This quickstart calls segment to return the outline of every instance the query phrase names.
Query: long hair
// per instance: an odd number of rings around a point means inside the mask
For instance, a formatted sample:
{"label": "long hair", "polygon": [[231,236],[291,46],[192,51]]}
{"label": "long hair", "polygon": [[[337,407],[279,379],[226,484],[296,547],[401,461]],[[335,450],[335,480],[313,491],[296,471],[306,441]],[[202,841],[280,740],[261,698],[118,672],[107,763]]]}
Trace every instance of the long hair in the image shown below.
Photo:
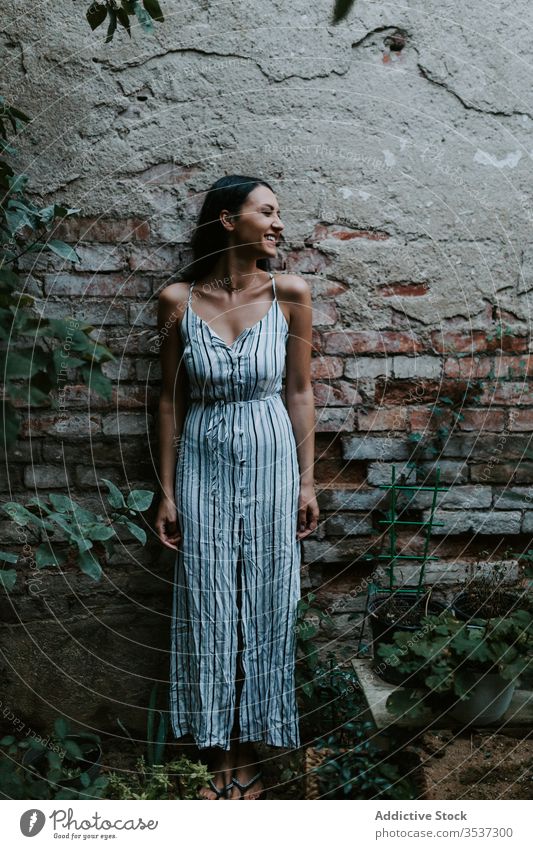
{"label": "long hair", "polygon": [[[228,175],[217,180],[207,191],[191,241],[192,261],[180,275],[182,279],[190,281],[203,278],[208,275],[220,256],[228,247],[229,235],[222,225],[219,217],[221,210],[228,209],[232,215],[238,215],[247,197],[258,185],[262,185],[273,191],[272,187],[263,179],[240,175]],[[269,258],[257,259],[257,267],[267,271],[271,270]]]}

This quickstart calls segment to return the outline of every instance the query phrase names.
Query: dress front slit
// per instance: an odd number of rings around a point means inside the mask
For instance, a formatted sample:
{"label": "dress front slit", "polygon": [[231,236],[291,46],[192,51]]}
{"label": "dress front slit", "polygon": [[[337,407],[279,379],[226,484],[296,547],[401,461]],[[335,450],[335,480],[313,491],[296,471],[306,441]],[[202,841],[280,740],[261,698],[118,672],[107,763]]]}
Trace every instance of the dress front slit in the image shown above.
{"label": "dress front slit", "polygon": [[191,733],[199,749],[215,746],[228,750],[236,727],[240,741],[260,741],[273,746],[297,748],[300,744],[294,674],[297,604],[300,597],[301,544],[296,535],[299,472],[295,439],[290,418],[281,396],[288,326],[276,296],[275,280],[272,274],[273,303],[262,319],[241,332],[230,346],[191,308],[192,283],[188,303],[180,327],[190,398],[178,444],[175,493],[181,536],[175,563],[171,633],[170,704],[172,728],[177,739]]}

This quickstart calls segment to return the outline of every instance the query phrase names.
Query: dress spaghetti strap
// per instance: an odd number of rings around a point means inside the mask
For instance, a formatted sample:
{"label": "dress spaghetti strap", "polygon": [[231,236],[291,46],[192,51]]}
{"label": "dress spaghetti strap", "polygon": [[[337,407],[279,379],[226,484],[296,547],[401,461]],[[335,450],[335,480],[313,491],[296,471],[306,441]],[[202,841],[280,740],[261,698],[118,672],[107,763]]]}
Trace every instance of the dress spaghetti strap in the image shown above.
{"label": "dress spaghetti strap", "polygon": [[271,273],[273,272],[269,272],[270,275],[272,280],[273,294],[273,300],[276,301],[277,299],[276,290],[275,279],[273,274]]}

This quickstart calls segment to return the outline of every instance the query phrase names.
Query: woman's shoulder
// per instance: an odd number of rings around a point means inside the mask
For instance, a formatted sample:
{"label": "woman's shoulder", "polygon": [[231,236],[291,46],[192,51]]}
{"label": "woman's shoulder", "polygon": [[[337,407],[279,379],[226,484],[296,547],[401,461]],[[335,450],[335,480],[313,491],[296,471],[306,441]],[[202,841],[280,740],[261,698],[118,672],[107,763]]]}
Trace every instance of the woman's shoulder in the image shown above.
{"label": "woman's shoulder", "polygon": [[310,295],[310,287],[307,281],[299,275],[295,274],[278,274],[273,272],[275,277],[277,291],[283,300],[295,302],[306,302]]}
{"label": "woman's shoulder", "polygon": [[160,309],[166,312],[171,311],[175,313],[177,317],[181,318],[185,310],[187,304],[191,284],[186,281],[180,281],[168,285],[160,291],[158,298]]}

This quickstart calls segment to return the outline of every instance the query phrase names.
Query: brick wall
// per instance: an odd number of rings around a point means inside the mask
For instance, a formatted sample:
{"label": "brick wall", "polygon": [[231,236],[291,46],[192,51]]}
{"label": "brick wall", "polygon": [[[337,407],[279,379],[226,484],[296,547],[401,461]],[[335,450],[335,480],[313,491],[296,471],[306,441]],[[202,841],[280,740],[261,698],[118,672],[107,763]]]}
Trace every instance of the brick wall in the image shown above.
{"label": "brick wall", "polygon": [[[74,267],[56,258],[33,264],[27,256],[28,285],[45,316],[70,315],[88,321],[118,359],[105,370],[115,383],[109,403],[72,382],[64,388],[65,412],[35,411],[3,471],[2,494],[22,500],[40,492],[67,489],[82,503],[103,508],[96,481],[105,476],[122,485],[153,487],[158,370],[155,331],[156,294],[187,262],[191,228],[206,188],[223,173],[258,173],[276,188],[286,227],[279,270],[303,274],[313,291],[314,317],[312,376],[316,402],[316,476],[322,513],[319,531],[304,543],[303,588],[315,588],[337,622],[329,639],[354,649],[354,621],[348,615],[360,608],[369,570],[363,556],[376,549],[379,508],[392,463],[428,485],[438,462],[448,492],[441,499],[429,579],[453,589],[471,563],[504,560],[530,545],[533,523],[532,393],[530,328],[533,252],[530,248],[530,86],[520,63],[528,48],[527,12],[516,20],[478,2],[464,13],[461,28],[448,25],[436,0],[395,9],[358,2],[342,26],[329,26],[332,1],[269,5],[195,4],[158,27],[156,38],[119,32],[110,46],[64,0],[50,10],[36,6],[31,16],[7,15],[6,29],[19,59],[6,66],[5,95],[34,118],[17,145],[20,165],[43,200],[82,208],[61,234],[80,251],[81,263]],[[29,717],[52,716],[57,692],[63,708],[113,730],[117,712],[134,727],[145,727],[145,713],[128,705],[146,703],[152,677],[166,676],[172,564],[152,537],[146,549],[123,543],[98,589],[75,571],[59,577],[48,573],[39,593],[31,593],[33,575],[24,575],[11,599],[2,601],[5,626],[0,636],[10,652],[2,671],[4,690]],[[5,546],[18,542],[12,527],[0,521]],[[428,499],[420,494],[413,513],[427,516]],[[95,687],[72,686],[86,671]],[[57,646],[66,652],[64,665],[53,665]],[[12,670],[27,670],[24,686]]]}

